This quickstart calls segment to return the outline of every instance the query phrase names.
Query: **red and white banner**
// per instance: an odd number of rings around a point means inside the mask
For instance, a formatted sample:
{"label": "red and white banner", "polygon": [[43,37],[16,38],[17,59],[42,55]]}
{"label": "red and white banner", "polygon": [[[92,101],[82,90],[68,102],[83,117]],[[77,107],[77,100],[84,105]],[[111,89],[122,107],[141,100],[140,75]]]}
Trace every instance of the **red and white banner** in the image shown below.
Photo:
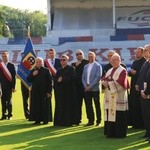
{"label": "red and white banner", "polygon": [[3,71],[4,75],[7,79],[7,80],[11,82],[12,81],[12,77],[10,72],[4,63],[5,62],[1,62],[0,65],[0,67]]}
{"label": "red and white banner", "polygon": [[46,59],[45,62],[50,71],[52,75],[56,75],[57,70],[56,70],[50,60],[51,59]]}

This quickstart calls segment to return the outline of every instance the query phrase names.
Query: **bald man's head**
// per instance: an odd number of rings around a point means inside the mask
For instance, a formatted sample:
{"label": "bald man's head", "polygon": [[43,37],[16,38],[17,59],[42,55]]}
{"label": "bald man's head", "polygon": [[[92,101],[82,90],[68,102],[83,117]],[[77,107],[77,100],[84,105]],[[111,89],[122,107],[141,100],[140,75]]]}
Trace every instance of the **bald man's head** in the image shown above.
{"label": "bald man's head", "polygon": [[119,54],[115,53],[111,58],[111,63],[113,67],[114,68],[115,68],[119,66],[121,62],[121,58]]}
{"label": "bald man's head", "polygon": [[142,47],[138,47],[135,54],[137,59],[139,59],[143,57],[144,52],[144,48]]}
{"label": "bald man's head", "polygon": [[148,44],[144,46],[144,56],[146,59],[150,59],[150,44]]}

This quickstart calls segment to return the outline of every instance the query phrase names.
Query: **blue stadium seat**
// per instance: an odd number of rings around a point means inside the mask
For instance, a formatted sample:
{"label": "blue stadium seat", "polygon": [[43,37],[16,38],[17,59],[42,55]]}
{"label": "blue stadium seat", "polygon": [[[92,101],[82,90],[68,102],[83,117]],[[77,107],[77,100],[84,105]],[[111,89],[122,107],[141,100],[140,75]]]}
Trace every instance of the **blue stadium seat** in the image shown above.
{"label": "blue stadium seat", "polygon": [[63,44],[67,42],[75,42],[76,41],[75,37],[59,37],[59,45]]}

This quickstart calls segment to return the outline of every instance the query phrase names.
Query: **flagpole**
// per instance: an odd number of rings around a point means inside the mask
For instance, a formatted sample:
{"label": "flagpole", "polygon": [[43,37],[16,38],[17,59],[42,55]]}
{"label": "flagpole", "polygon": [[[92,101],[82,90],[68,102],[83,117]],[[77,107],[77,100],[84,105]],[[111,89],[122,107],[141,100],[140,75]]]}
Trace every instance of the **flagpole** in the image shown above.
{"label": "flagpole", "polygon": [[28,39],[30,36],[30,26],[28,26]]}
{"label": "flagpole", "polygon": [[[29,87],[29,102],[28,107],[30,108],[28,108],[30,112],[30,110],[31,98],[31,87]],[[27,35],[28,33],[28,38],[30,38],[30,26],[28,26],[28,32]]]}

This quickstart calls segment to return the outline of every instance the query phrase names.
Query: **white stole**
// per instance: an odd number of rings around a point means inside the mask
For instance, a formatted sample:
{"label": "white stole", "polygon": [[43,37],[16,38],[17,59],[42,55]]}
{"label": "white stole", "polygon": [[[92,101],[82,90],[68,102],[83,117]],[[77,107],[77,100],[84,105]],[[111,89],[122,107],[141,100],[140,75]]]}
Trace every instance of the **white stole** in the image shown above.
{"label": "white stole", "polygon": [[[107,94],[108,101],[109,101],[108,111],[108,115],[107,117],[107,112],[106,112],[107,110],[105,109],[105,121],[115,122],[116,120],[116,112],[117,98],[117,94],[118,96],[117,92],[122,91],[125,89],[118,83],[116,81],[119,77],[121,73],[123,70],[123,69],[120,65],[115,71],[112,77],[112,81],[108,81],[109,89],[110,90],[106,89],[105,92],[105,94]],[[112,67],[106,74],[106,78],[110,78],[108,77],[110,76],[113,69]]]}

